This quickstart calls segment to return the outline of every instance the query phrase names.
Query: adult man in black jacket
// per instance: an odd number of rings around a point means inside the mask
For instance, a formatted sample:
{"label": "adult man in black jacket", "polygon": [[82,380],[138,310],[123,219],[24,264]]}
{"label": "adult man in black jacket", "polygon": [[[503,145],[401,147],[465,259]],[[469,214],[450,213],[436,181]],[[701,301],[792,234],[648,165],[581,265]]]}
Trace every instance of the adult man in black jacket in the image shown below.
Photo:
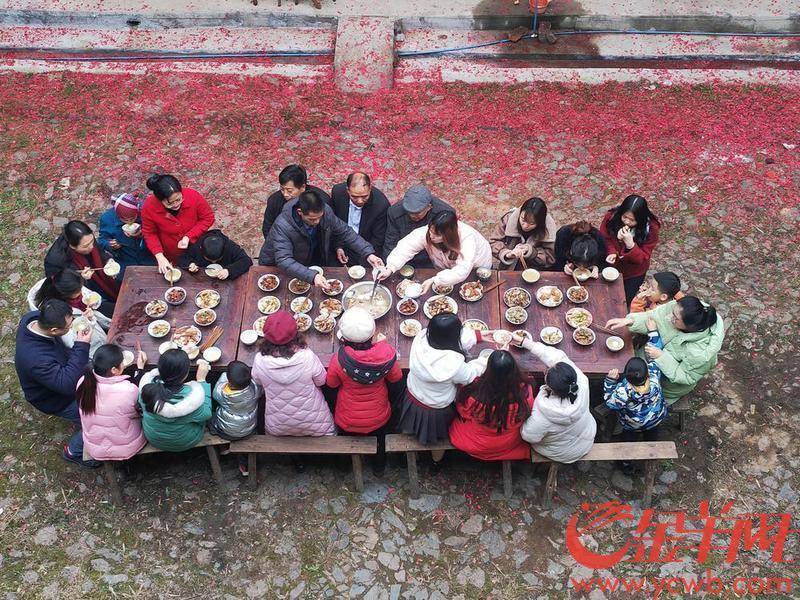
{"label": "adult man in black jacket", "polygon": [[262,231],[265,241],[274,222],[281,213],[286,204],[298,198],[300,194],[306,191],[314,191],[327,202],[331,199],[326,192],[316,186],[308,185],[306,169],[302,165],[292,164],[282,169],[278,177],[280,189],[269,196],[265,210],[262,226]]}
{"label": "adult man in black jacket", "polygon": [[[371,180],[368,174],[361,172],[354,172],[347,177],[346,182],[335,185],[332,189],[330,203],[336,216],[344,222],[364,239],[372,245],[377,255],[382,257],[384,240],[386,233],[386,215],[390,205],[384,193],[371,185]],[[336,259],[341,264],[347,263],[349,258],[342,248],[335,248]]]}

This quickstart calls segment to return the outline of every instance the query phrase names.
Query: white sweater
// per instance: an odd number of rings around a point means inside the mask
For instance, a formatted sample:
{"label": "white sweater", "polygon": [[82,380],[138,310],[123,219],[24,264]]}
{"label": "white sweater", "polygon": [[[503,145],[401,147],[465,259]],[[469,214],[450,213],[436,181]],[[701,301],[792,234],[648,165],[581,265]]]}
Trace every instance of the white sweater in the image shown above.
{"label": "white sweater", "polygon": [[[435,409],[445,408],[455,400],[458,386],[470,383],[484,372],[487,366],[489,352],[485,351],[477,358],[468,362],[461,353],[450,350],[432,349],[427,340],[427,329],[423,329],[413,340],[409,358],[409,372],[407,380],[408,391],[421,403]],[[464,350],[470,350],[477,342],[474,331],[465,327],[462,331],[461,342]]]}
{"label": "white sweater", "polygon": [[535,451],[555,461],[562,463],[571,463],[577,461],[589,451],[593,445],[596,431],[596,423],[590,412],[588,379],[567,356],[563,351],[540,343],[527,340],[524,346],[534,354],[549,368],[561,361],[573,367],[577,374],[578,391],[576,400],[572,404],[568,399],[559,397],[552,393],[546,385],[541,387],[534,403],[531,415],[524,424],[521,433],[523,439],[530,443]]}
{"label": "white sweater", "polygon": [[[460,254],[454,262],[445,258],[442,252],[434,251],[429,251],[430,258],[435,266],[442,270],[433,278],[436,285],[456,285],[466,280],[469,276],[471,271],[476,268],[491,268],[493,259],[490,244],[479,232],[467,224],[459,220],[458,229],[460,241]],[[419,227],[400,240],[394,250],[388,255],[386,263],[393,272],[397,271],[421,251],[427,249],[427,227]]]}

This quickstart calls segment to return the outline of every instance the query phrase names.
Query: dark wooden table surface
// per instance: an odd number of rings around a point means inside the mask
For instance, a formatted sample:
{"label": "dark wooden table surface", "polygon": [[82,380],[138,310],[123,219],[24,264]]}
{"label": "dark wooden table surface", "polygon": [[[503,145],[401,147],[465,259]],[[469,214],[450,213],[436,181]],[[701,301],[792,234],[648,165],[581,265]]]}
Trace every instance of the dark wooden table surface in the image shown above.
{"label": "dark wooden table surface", "polygon": [[[591,279],[584,283],[589,292],[589,301],[576,305],[566,298],[566,289],[574,285],[572,277],[556,272],[542,272],[540,280],[533,284],[524,283],[520,271],[500,271],[499,276],[504,283],[500,288],[500,299],[503,315],[506,307],[502,300],[502,294],[511,287],[518,286],[526,289],[532,294],[532,302],[528,309],[529,318],[522,328],[530,332],[539,342],[541,329],[546,326],[558,326],[562,331],[565,339],[555,347],[564,351],[588,377],[603,377],[612,368],[622,369],[629,358],[633,356],[631,337],[626,329],[618,334],[626,342],[622,351],[610,352],[604,343],[609,335],[593,327],[597,340],[589,347],[577,344],[572,337],[573,328],[566,323],[565,314],[571,308],[578,306],[585,308],[592,314],[594,324],[604,325],[609,318],[626,316],[627,312],[623,284],[621,278],[614,282]],[[542,306],[535,299],[535,291],[543,285],[556,285],[564,294],[564,301],[558,307],[550,308]],[[526,372],[543,373],[545,366],[529,352],[515,348],[511,348],[521,367]],[[505,321],[503,317],[504,328],[517,329]]]}
{"label": "dark wooden table surface", "polygon": [[[171,286],[158,271],[156,267],[131,266],[126,269],[108,335],[109,340],[127,349],[134,350],[137,339],[141,342],[142,348],[148,356],[148,364],[155,366],[159,357],[158,347],[161,343],[170,339],[171,333],[163,338],[153,338],[147,332],[147,326],[153,320],[144,313],[145,304],[154,299],[164,299],[164,293]],[[183,304],[176,306],[170,305],[164,319],[170,322],[174,328],[186,325],[194,325],[193,315],[198,309],[194,300],[197,293],[205,289],[214,289],[220,293],[221,303],[215,308],[217,320],[214,324],[200,328],[204,338],[210,334],[214,326],[218,325],[224,328],[223,336],[214,344],[223,352],[221,358],[211,366],[216,370],[223,369],[236,357],[247,274],[233,281],[224,281],[210,278],[201,270],[197,275],[183,270],[180,280],[174,284],[185,289],[188,296]]]}

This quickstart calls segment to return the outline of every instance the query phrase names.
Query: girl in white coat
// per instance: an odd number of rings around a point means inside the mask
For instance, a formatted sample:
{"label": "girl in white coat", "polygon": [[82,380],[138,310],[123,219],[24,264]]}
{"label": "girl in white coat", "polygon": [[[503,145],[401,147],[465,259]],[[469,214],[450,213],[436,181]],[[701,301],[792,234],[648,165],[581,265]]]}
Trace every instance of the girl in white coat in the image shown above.
{"label": "girl in white coat", "polygon": [[457,219],[456,214],[450,211],[444,211],[435,216],[428,227],[417,228],[400,240],[395,248],[387,257],[386,266],[379,270],[378,279],[384,279],[400,269],[422,250],[426,250],[434,265],[440,272],[422,283],[423,293],[427,293],[432,285],[443,286],[454,286],[466,280],[474,268],[492,268],[492,253],[490,244],[477,230]]}
{"label": "girl in white coat", "polygon": [[592,447],[596,432],[596,423],[590,412],[588,379],[567,356],[563,351],[526,338],[522,346],[538,357],[546,366],[545,383],[540,389],[534,402],[531,414],[523,426],[521,433],[523,439],[532,444],[533,449],[541,455],[561,463],[572,463],[584,456]]}

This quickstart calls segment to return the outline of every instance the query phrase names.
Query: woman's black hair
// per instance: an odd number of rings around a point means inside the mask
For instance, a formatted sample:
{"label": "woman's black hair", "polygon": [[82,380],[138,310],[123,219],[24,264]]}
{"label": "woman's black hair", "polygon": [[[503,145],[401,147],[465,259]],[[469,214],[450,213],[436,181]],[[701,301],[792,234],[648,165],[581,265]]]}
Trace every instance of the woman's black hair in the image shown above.
{"label": "woman's black hair", "polygon": [[427,330],[427,340],[430,346],[435,349],[454,351],[467,356],[461,344],[462,323],[456,315],[451,313],[442,313],[433,317],[430,321]]}
{"label": "woman's black hair", "polygon": [[72,247],[79,246],[81,239],[87,235],[95,235],[91,229],[85,222],[78,220],[72,220],[63,225],[63,234],[67,242]]}
{"label": "woman's black hair", "polygon": [[710,305],[704,305],[696,296],[686,296],[677,301],[681,311],[681,316],[685,327],[684,331],[689,332],[696,332],[705,331],[717,323],[717,314],[715,308]]}
{"label": "woman's black hair", "polygon": [[68,302],[72,299],[76,292],[81,292],[84,281],[81,275],[77,272],[71,269],[63,269],[52,276],[45,279],[40,287],[37,291],[34,298],[34,304],[39,308],[45,300],[52,299],[59,299]]}
{"label": "woman's black hair", "polygon": [[586,234],[578,237],[573,240],[570,248],[569,257],[569,262],[576,266],[583,267],[591,267],[596,265],[600,254],[599,246],[595,238],[590,234]]}
{"label": "woman's black hair", "polygon": [[189,374],[190,360],[186,352],[180,349],[171,349],[161,355],[158,362],[158,381],[145,385],[142,390],[141,396],[146,409],[152,413],[159,413],[167,401],[180,391]]}
{"label": "woman's black hair", "polygon": [[174,176],[167,174],[154,174],[149,177],[146,182],[146,187],[153,192],[154,196],[162,202],[168,200],[172,194],[183,191],[180,182]]}
{"label": "woman's black hair", "polygon": [[657,217],[650,211],[646,200],[641,196],[634,194],[627,196],[619,206],[614,211],[607,225],[610,234],[615,238],[618,232],[623,225],[621,218],[624,213],[631,212],[634,216],[637,222],[633,236],[636,243],[641,244],[647,239],[650,220],[658,222]]}
{"label": "woman's black hair", "polygon": [[671,299],[681,290],[681,282],[678,276],[672,272],[656,272],[653,276],[659,290],[665,294]]}
{"label": "woman's black hair", "polygon": [[467,398],[473,397],[480,406],[481,423],[500,432],[507,428],[509,416],[513,417],[513,423],[519,423],[525,421],[532,411],[525,401],[528,394],[528,383],[521,372],[512,354],[504,350],[495,350],[489,357],[486,372],[471,384],[461,389],[457,401],[459,403],[466,402]]}
{"label": "woman's black hair", "polygon": [[66,327],[67,321],[67,317],[72,315],[72,309],[67,303],[62,300],[56,299],[48,299],[43,302],[39,308],[40,313],[37,320],[40,327],[45,330],[54,329],[62,329]]}
{"label": "woman's black hair", "polygon": [[626,363],[624,371],[624,376],[627,381],[633,385],[638,386],[644,385],[648,378],[648,370],[647,363],[641,358],[637,357],[633,357]]}
{"label": "woman's black hair", "polygon": [[223,255],[225,246],[225,240],[221,235],[215,234],[205,235],[201,243],[201,251],[204,258],[215,262],[221,259]]}
{"label": "woman's black hair", "polygon": [[124,359],[122,349],[114,344],[104,344],[97,349],[85,370],[83,380],[77,389],[77,400],[81,411],[86,414],[95,414],[96,405],[97,376],[106,377],[110,375],[111,369],[122,365]]}
{"label": "woman's black hair", "polygon": [[564,362],[559,362],[548,369],[545,378],[545,383],[551,391],[561,398],[567,398],[572,404],[577,399],[578,391],[577,374],[574,368],[570,365]]}
{"label": "woman's black hair", "polygon": [[251,382],[251,368],[243,362],[239,361],[232,361],[228,366],[226,370],[228,381],[230,385],[233,389],[241,390],[249,386]]}
{"label": "woman's black hair", "polygon": [[524,214],[531,215],[532,219],[536,221],[536,226],[528,235],[536,238],[540,238],[544,236],[546,232],[546,222],[548,211],[547,206],[543,199],[536,197],[532,197],[524,202],[520,208],[520,215]]}
{"label": "woman's black hair", "polygon": [[295,187],[299,188],[307,184],[307,172],[304,166],[297,164],[290,164],[281,170],[278,177],[280,185],[285,185],[291,181]]}

